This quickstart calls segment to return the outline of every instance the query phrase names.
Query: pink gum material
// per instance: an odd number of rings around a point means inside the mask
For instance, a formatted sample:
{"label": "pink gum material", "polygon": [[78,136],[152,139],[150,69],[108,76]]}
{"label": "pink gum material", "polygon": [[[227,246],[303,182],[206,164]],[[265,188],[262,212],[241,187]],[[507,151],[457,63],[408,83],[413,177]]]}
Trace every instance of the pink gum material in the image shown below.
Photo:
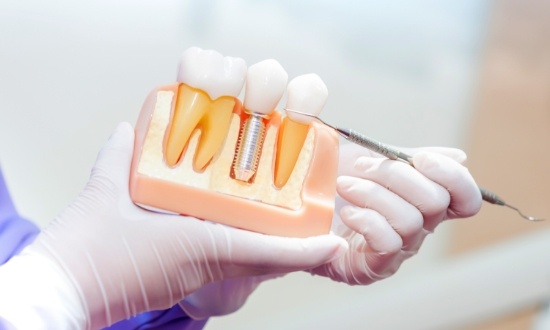
{"label": "pink gum material", "polygon": [[[315,138],[312,160],[302,188],[302,206],[296,210],[291,209],[184,185],[143,175],[137,171],[144,143],[156,101],[157,91],[172,91],[177,95],[177,84],[157,88],[152,91],[145,102],[135,127],[136,136],[130,178],[130,195],[135,203],[232,226],[265,234],[290,237],[305,237],[326,234],[330,231],[331,221],[334,210],[334,202],[336,191],[336,181],[338,161],[338,137],[334,131],[318,123],[313,123]],[[280,125],[280,119],[269,124]],[[175,98],[172,103],[172,113],[175,103]]]}

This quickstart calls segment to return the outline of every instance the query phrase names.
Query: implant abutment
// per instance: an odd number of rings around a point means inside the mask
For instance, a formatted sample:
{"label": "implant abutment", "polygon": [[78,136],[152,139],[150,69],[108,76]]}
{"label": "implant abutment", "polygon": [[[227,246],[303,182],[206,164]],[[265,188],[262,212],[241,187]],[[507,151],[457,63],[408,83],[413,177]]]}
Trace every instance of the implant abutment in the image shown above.
{"label": "implant abutment", "polygon": [[248,116],[241,127],[233,161],[232,175],[234,179],[243,182],[252,183],[254,177],[257,171],[265,137],[266,127],[266,122],[270,116],[262,114],[250,112],[245,110],[245,114]]}

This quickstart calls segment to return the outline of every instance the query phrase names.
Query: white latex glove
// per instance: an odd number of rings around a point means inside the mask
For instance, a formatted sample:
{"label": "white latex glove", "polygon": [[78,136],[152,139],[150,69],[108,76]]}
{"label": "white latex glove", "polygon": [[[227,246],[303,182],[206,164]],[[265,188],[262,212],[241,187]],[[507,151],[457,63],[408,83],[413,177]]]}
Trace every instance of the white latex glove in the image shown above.
{"label": "white latex glove", "polygon": [[481,206],[482,201],[479,189],[466,167],[461,164],[466,158],[466,154],[458,149],[442,148],[425,148],[405,150],[413,156],[414,168],[406,163],[387,159],[356,145],[349,144],[342,147],[339,165],[339,177],[337,183],[338,201],[331,231],[348,241],[350,247],[345,256],[309,271],[313,274],[325,276],[337,281],[355,285],[365,285],[390,276],[395,273],[404,260],[417,253],[425,237],[435,229],[438,224],[447,219],[468,217],[477,213]]}
{"label": "white latex glove", "polygon": [[[123,122],[116,130],[99,155],[87,186],[71,205],[44,230],[20,258],[15,257],[7,269],[16,273],[21,263],[34,268],[35,273],[46,273],[55,279],[54,287],[62,287],[48,294],[57,292],[76,304],[70,304],[71,311],[65,312],[77,328],[99,328],[145,311],[169,308],[194,291],[209,283],[226,279],[260,275],[285,273],[312,268],[340,256],[347,248],[347,242],[334,235],[326,235],[304,239],[275,237],[250,232],[187,217],[158,214],[146,211],[134,205],[129,197],[128,182],[133,145],[133,130],[129,124]],[[37,307],[40,311],[26,311],[25,307],[14,304],[11,310],[21,310],[20,314],[0,315],[15,325],[22,324],[34,313],[39,321],[42,315],[47,319],[49,305]],[[41,283],[41,274],[25,272],[28,278],[24,281]],[[62,328],[48,323],[47,328]]]}

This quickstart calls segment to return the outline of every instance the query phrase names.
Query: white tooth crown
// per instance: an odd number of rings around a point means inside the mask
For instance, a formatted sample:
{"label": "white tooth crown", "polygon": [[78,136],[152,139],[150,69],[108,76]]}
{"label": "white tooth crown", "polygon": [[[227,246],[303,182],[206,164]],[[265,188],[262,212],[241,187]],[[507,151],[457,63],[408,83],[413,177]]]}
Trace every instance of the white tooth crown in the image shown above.
{"label": "white tooth crown", "polygon": [[281,65],[276,60],[270,59],[262,61],[251,66],[248,69],[246,81],[246,89],[244,101],[244,108],[250,112],[268,115],[273,111],[284,93],[288,79],[288,75]]}
{"label": "white tooth crown", "polygon": [[[310,114],[318,117],[326,102],[328,95],[328,91],[326,86],[319,76],[315,74],[306,74],[294,78],[288,85],[288,91],[286,108]],[[308,124],[315,118],[287,111],[287,116],[294,121],[304,124]]]}
{"label": "white tooth crown", "polygon": [[177,77],[177,82],[182,82],[190,86],[204,91],[214,100],[222,96],[227,96],[238,97],[244,84],[247,69],[245,61],[241,58],[233,57],[224,57],[219,53],[213,50],[203,50],[197,47],[190,47],[182,55],[179,65]]}

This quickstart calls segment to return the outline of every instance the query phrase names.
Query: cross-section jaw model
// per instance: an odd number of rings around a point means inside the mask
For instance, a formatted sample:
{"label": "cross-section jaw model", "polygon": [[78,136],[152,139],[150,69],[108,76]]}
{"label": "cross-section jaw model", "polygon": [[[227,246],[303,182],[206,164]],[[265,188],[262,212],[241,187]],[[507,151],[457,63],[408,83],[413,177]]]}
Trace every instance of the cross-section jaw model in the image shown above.
{"label": "cross-section jaw model", "polygon": [[[239,58],[224,57],[217,52],[193,47],[185,51],[179,64],[178,83],[157,88],[147,97],[136,125],[136,140],[130,182],[130,192],[134,202],[148,209],[159,210],[192,216],[266,234],[296,237],[302,237],[329,233],[334,204],[338,154],[338,138],[334,131],[303,116],[291,113],[285,118],[274,109],[288,88],[287,108],[318,115],[327,100],[327,89],[319,77],[313,74],[296,77],[287,85],[288,75],[276,60],[263,61],[246,68],[245,62]],[[238,98],[246,80],[244,106]]]}

